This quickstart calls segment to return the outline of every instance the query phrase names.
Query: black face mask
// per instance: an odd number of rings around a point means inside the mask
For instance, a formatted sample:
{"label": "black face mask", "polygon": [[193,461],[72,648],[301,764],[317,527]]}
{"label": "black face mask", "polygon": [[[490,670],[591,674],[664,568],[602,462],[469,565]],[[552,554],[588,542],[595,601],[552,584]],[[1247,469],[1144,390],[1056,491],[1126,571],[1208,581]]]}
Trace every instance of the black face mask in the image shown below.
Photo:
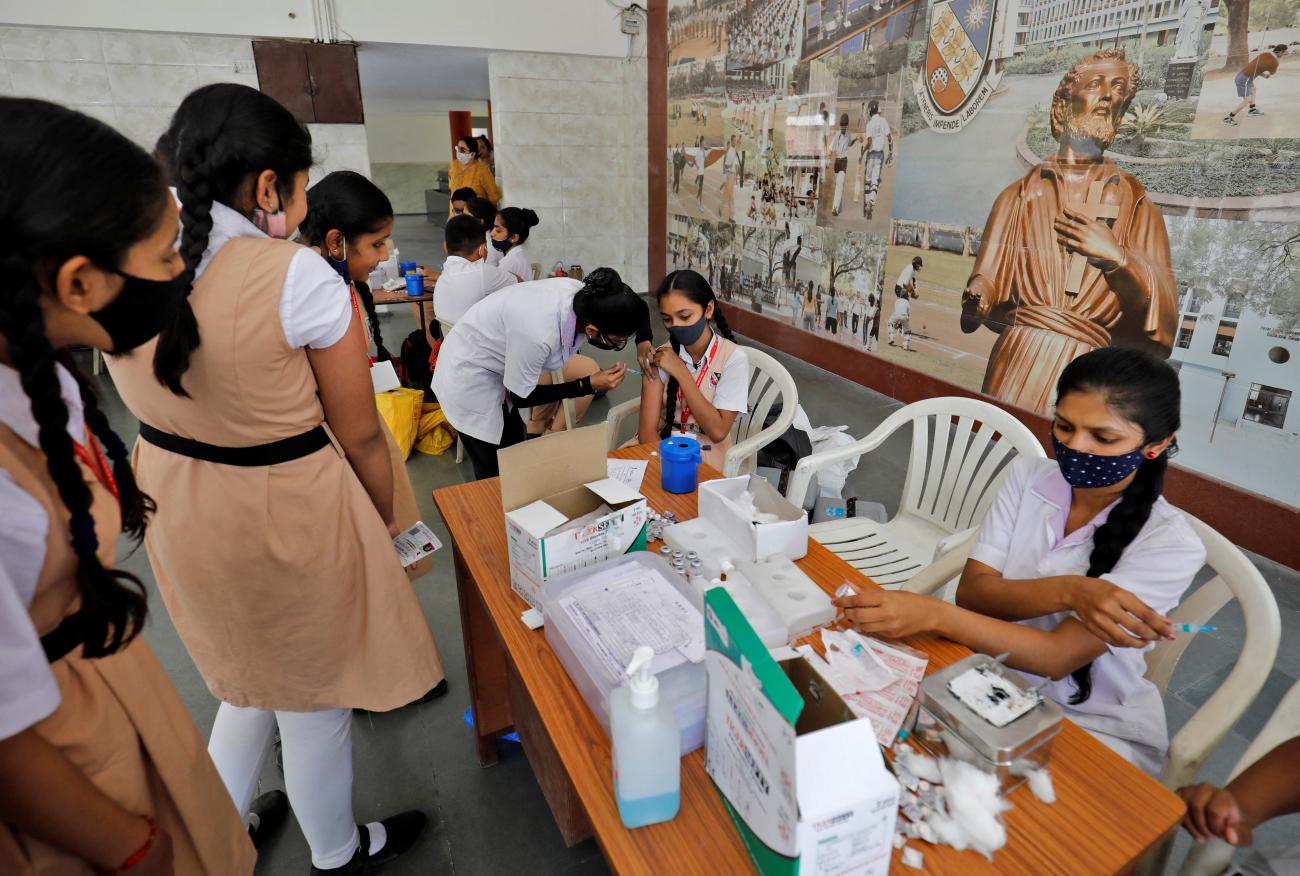
{"label": "black face mask", "polygon": [[501,240],[492,239],[491,242],[493,247],[500,252],[504,254],[509,252],[513,245],[509,239]]}
{"label": "black face mask", "polygon": [[138,277],[113,269],[118,274],[124,278],[125,284],[116,298],[106,307],[89,315],[102,326],[110,338],[112,355],[120,355],[135,349],[157,336],[170,319],[177,304],[185,294],[184,275],[172,280],[152,280]]}

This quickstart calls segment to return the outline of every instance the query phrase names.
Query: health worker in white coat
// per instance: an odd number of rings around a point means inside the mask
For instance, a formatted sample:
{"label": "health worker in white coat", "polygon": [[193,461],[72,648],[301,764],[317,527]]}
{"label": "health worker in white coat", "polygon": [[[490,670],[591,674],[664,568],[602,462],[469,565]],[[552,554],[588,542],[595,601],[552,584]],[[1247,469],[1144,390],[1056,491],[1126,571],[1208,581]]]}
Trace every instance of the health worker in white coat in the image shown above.
{"label": "health worker in white coat", "polygon": [[582,281],[566,278],[551,278],[509,286],[474,304],[443,341],[431,386],[447,419],[459,434],[478,480],[498,475],[497,450],[524,441],[525,428],[517,410],[618,388],[628,368],[622,363],[578,379],[550,385],[538,384],[542,375],[561,368],[586,342],[605,350],[622,350],[646,320],[646,305],[611,268],[597,268]]}

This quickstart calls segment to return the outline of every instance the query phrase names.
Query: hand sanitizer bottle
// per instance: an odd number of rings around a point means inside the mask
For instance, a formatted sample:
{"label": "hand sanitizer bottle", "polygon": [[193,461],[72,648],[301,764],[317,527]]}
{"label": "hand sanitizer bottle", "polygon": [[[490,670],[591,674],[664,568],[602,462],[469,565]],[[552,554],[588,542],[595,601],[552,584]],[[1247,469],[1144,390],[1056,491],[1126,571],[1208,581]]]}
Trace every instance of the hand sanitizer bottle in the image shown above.
{"label": "hand sanitizer bottle", "polygon": [[626,827],[633,828],[669,820],[678,813],[680,798],[680,734],[670,707],[659,699],[658,682],[650,667],[655,655],[653,649],[643,646],[636,650],[626,672],[630,680],[610,694],[610,710],[614,788],[620,816]]}

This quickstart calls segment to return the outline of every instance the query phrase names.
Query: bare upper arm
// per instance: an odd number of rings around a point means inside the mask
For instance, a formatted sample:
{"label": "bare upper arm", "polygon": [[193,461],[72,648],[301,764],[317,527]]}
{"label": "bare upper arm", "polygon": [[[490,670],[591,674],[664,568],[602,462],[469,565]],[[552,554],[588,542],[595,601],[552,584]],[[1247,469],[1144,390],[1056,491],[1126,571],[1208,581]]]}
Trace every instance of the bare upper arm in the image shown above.
{"label": "bare upper arm", "polygon": [[367,344],[361,324],[354,315],[348,331],[335,345],[321,349],[307,349],[308,358],[315,375],[326,421],[345,450],[374,439],[380,434],[380,423],[367,361]]}

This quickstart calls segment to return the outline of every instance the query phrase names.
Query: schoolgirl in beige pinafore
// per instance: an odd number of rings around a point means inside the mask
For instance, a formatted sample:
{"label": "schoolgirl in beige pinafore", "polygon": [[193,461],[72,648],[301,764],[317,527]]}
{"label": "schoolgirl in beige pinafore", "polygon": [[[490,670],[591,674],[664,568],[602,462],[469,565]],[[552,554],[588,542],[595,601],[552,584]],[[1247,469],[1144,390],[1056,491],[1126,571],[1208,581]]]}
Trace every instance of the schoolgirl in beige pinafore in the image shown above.
{"label": "schoolgirl in beige pinafore", "polygon": [[[380,424],[388,449],[390,462],[393,472],[394,494],[393,504],[395,523],[403,532],[422,519],[406,465],[406,459],[386,422],[381,417]],[[364,311],[354,283],[348,283],[354,310],[365,331],[369,345],[375,341],[369,323],[362,315]],[[405,570],[412,581],[426,574],[432,567],[433,560],[430,555]]]}
{"label": "schoolgirl in beige pinafore", "polygon": [[[244,824],[211,761],[199,731],[143,636],[139,636],[113,655],[92,660],[82,657],[79,647],[50,665],[62,698],[57,710],[30,728],[57,748],[108,797],[130,812],[151,815],[172,841],[175,873],[199,876],[245,876],[252,873],[256,855]],[[50,522],[44,561],[29,612],[38,634],[45,635],[79,607],[76,557],[71,548],[66,512],[47,471],[44,455],[0,424],[0,468],[43,506]],[[91,865],[39,840],[0,823],[0,873],[11,876],[90,876]],[[106,567],[112,567],[121,518],[114,498],[82,463],[83,476],[93,495],[92,513],[99,538],[99,558]]]}
{"label": "schoolgirl in beige pinafore", "polygon": [[[140,487],[156,499],[159,510],[146,534],[146,546],[162,595],[180,636],[213,695],[234,706],[305,712],[352,707],[385,712],[422,697],[444,677],[438,654],[420,605],[382,520],[332,435],[328,444],[305,456],[273,465],[239,466],[210,462],[166,450],[142,439],[135,445],[134,462]],[[289,263],[301,248],[295,243],[264,238],[236,237],[224,244],[195,283],[190,298],[202,338],[183,381],[192,398],[177,397],[156,381],[152,369],[155,341],[109,363],[112,376],[126,404],[142,423],[162,432],[222,447],[251,447],[301,435],[325,423],[307,351],[289,346],[279,316],[279,301]]]}

